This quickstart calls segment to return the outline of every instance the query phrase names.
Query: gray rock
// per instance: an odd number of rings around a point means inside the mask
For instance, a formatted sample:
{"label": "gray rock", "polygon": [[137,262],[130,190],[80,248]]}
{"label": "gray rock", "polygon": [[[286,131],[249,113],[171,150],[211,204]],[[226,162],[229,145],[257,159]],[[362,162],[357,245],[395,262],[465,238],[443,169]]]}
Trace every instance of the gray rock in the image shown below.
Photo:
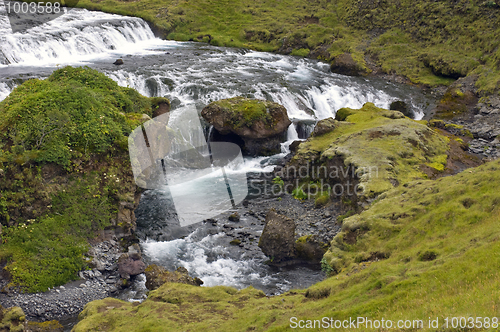
{"label": "gray rock", "polygon": [[270,210],[267,215],[266,219],[266,223],[258,244],[264,254],[270,258],[272,263],[277,263],[295,258],[295,228],[296,226],[293,220],[283,215],[277,214],[275,210]]}

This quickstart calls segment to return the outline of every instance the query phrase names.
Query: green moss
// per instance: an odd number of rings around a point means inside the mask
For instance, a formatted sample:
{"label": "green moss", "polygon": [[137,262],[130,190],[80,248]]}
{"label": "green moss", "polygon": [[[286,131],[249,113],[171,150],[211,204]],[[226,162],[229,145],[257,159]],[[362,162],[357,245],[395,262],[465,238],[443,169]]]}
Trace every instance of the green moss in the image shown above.
{"label": "green moss", "polygon": [[3,245],[0,252],[0,257],[7,258],[9,262],[5,269],[11,274],[11,285],[21,285],[25,290],[33,292],[44,291],[49,287],[63,284],[69,280],[77,279],[77,272],[84,268],[85,264],[83,254],[88,250],[87,237],[96,231],[109,225],[115,209],[106,192],[100,188],[100,177],[96,174],[91,174],[80,177],[70,179],[71,185],[51,197],[51,207],[45,214],[29,223],[20,222],[15,226],[5,228],[2,235]]}
{"label": "green moss", "polygon": [[257,121],[262,121],[269,126],[272,126],[273,119],[271,115],[268,111],[268,109],[270,102],[254,99],[250,99],[242,97],[235,97],[228,99],[221,100],[213,103],[221,108],[226,112],[231,112],[231,116],[230,118],[236,128],[244,126],[250,127]]}
{"label": "green moss", "polygon": [[291,55],[296,56],[307,57],[309,55],[310,51],[309,49],[305,48],[300,48],[302,49],[294,50],[291,53]]}
{"label": "green moss", "polygon": [[446,124],[445,127],[446,128],[463,129],[464,126],[462,125],[458,125],[451,123],[448,124]]}
{"label": "green moss", "polygon": [[14,90],[0,105],[0,139],[5,142],[12,142],[9,149],[4,149],[3,154],[7,160],[20,162],[22,164],[32,160],[39,163],[54,163],[68,167],[72,159],[85,157],[91,154],[113,153],[120,145],[115,143],[122,141],[132,129],[125,119],[123,113],[147,113],[151,116],[151,103],[148,98],[141,96],[135,90],[119,87],[117,83],[93,69],[65,67],[57,70],[46,80],[29,80]]}
{"label": "green moss", "polygon": [[316,196],[314,203],[315,207],[321,207],[326,205],[330,200],[330,195],[328,191],[325,191],[321,194]]}

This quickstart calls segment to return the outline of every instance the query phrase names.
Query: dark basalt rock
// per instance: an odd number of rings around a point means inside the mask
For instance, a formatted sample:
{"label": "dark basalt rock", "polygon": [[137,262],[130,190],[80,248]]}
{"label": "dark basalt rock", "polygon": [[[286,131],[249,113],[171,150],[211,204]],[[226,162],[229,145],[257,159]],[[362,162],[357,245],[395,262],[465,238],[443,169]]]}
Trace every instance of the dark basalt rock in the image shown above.
{"label": "dark basalt rock", "polygon": [[350,53],[345,53],[336,57],[331,65],[331,71],[334,73],[350,76],[358,76],[363,75],[364,71],[356,61],[355,62]]}
{"label": "dark basalt rock", "polygon": [[390,104],[390,108],[388,109],[398,111],[402,113],[406,116],[413,119],[415,116],[414,112],[413,111],[405,102],[401,101],[395,101]]}
{"label": "dark basalt rock", "polygon": [[295,242],[295,230],[296,226],[293,220],[285,216],[276,213],[274,209],[271,209],[266,216],[266,223],[258,244],[264,254],[270,258],[272,264],[277,264],[292,259],[296,257]]}

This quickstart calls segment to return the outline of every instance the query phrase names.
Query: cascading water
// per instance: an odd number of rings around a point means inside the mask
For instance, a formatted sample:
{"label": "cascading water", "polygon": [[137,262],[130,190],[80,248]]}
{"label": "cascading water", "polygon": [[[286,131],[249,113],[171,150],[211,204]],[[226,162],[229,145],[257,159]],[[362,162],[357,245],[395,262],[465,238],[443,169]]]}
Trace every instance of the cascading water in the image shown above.
{"label": "cascading water", "polygon": [[[103,72],[122,86],[134,88],[145,96],[165,96],[171,100],[173,122],[180,115],[175,112],[181,106],[193,104],[200,110],[211,101],[243,95],[248,97],[272,100],[285,106],[292,121],[281,155],[272,157],[245,158],[243,163],[226,167],[226,172],[247,173],[273,170],[273,161],[288,152],[288,145],[294,140],[307,138],[317,120],[335,116],[335,111],[342,107],[360,108],[366,101],[387,108],[392,101],[403,100],[415,110],[419,119],[434,103],[417,89],[376,79],[348,77],[330,73],[327,63],[295,57],[236,49],[220,48],[198,43],[184,43],[161,40],[155,37],[148,25],[141,19],[75,9],[57,19],[23,33],[11,33],[6,16],[0,18],[0,100],[4,99],[21,82],[30,78],[46,78],[56,69],[66,65],[85,65]],[[139,228],[137,232],[141,238],[146,260],[173,268],[182,264],[193,275],[205,280],[205,285],[229,285],[240,287],[251,285],[264,289],[269,293],[279,293],[291,288],[308,286],[322,277],[312,270],[272,271],[260,263],[265,259],[261,252],[249,253],[229,245],[224,233],[196,226],[180,228],[169,195],[169,189],[145,191],[137,212]],[[183,137],[194,146],[200,146],[206,140],[203,130],[194,130]],[[118,58],[123,58],[124,64],[118,67],[112,64]],[[293,272],[301,278],[292,277]]]}
{"label": "cascading water", "polygon": [[130,17],[125,20],[120,15],[113,15],[96,12],[90,15],[87,11],[71,10],[66,14],[41,26],[31,28],[28,33],[11,33],[8,20],[4,19],[0,20],[0,41],[2,57],[0,57],[0,65],[48,66],[52,65],[72,63],[89,60],[106,53],[117,53],[130,50],[131,46],[142,48],[155,38],[147,23],[140,19]]}

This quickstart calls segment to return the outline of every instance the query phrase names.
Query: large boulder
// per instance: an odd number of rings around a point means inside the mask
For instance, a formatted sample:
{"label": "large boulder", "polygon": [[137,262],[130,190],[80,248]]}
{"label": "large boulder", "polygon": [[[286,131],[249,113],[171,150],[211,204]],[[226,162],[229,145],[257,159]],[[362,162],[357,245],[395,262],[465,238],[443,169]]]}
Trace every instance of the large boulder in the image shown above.
{"label": "large boulder", "polygon": [[128,248],[128,252],[121,255],[118,261],[118,270],[120,274],[121,278],[128,279],[133,276],[135,276],[144,272],[146,267],[145,263],[142,261],[142,257],[139,245],[138,244],[134,244]]}
{"label": "large boulder", "polygon": [[180,267],[175,271],[171,272],[162,267],[155,264],[152,264],[147,267],[145,271],[146,277],[146,289],[153,290],[168,282],[182,283],[190,285],[199,286],[203,284],[202,280],[198,278],[193,278],[189,276],[188,271],[184,267]]}
{"label": "large boulder", "polygon": [[285,216],[279,214],[274,210],[270,210],[266,217],[266,223],[259,241],[258,245],[265,255],[269,257],[272,264],[276,264],[296,258],[295,241],[295,230],[296,226],[293,220]]}
{"label": "large boulder", "polygon": [[201,113],[204,119],[213,126],[219,135],[213,140],[232,141],[240,145],[244,154],[253,156],[260,155],[272,155],[280,152],[280,145],[285,139],[286,131],[291,122],[284,107],[276,103],[268,101],[238,97],[226,99],[213,102],[204,108]]}
{"label": "large boulder", "polygon": [[360,76],[366,72],[353,58],[350,53],[343,53],[334,59],[331,65],[331,71],[334,73],[350,76]]}

